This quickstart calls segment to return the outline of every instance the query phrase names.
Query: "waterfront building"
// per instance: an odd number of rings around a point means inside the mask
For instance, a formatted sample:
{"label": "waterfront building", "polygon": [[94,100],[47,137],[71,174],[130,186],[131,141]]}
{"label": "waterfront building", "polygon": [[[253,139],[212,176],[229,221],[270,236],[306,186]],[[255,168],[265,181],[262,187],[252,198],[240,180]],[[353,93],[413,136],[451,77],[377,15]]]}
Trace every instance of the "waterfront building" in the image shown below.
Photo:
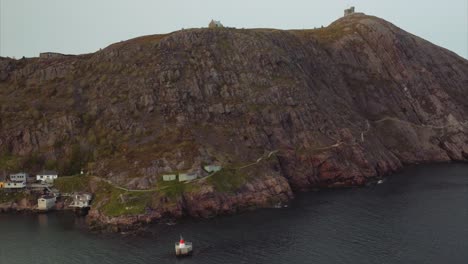
{"label": "waterfront building", "polygon": [[176,256],[186,256],[191,254],[193,249],[192,247],[192,243],[190,242],[186,242],[181,235],[180,240],[177,244],[176,242],[175,245]]}
{"label": "waterfront building", "polygon": [[38,200],[38,210],[48,210],[54,207],[56,202],[56,197],[52,195],[44,195],[46,196],[41,196]]}

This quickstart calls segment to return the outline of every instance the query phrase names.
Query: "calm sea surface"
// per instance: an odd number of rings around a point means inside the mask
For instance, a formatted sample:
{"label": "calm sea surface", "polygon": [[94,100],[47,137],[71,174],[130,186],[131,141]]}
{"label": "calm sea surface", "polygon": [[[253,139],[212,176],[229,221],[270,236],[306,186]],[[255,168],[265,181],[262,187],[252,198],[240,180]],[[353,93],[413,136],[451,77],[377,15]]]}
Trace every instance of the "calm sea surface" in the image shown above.
{"label": "calm sea surface", "polygon": [[[31,263],[64,264],[71,263],[82,264],[123,263],[127,264],[148,263],[214,263],[218,264],[237,263],[373,263],[433,263],[468,264],[468,164],[445,164],[412,167],[390,177],[383,184],[362,188],[324,191],[298,195],[297,199],[287,208],[277,209],[266,209],[239,215],[205,220],[188,220],[173,226],[161,225],[153,226],[151,234],[140,237],[127,237],[119,235],[106,235],[89,233],[84,230],[82,219],[75,219],[73,215],[61,213],[45,215],[0,215],[0,264],[26,264]],[[181,233],[186,239],[194,243],[195,253],[191,258],[178,259],[174,257],[174,243],[178,238]]]}

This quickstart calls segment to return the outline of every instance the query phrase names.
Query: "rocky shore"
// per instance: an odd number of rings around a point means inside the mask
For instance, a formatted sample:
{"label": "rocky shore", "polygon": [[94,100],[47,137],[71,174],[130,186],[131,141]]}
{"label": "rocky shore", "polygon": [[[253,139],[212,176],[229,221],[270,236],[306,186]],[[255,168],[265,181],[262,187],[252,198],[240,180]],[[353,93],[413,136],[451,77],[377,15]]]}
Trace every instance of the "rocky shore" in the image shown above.
{"label": "rocky shore", "polygon": [[223,193],[215,191],[212,186],[205,185],[193,193],[185,193],[175,201],[169,201],[164,196],[158,202],[158,206],[154,208],[147,207],[144,213],[132,215],[123,215],[115,217],[110,217],[106,215],[98,208],[92,207],[87,217],[87,221],[92,229],[97,230],[104,230],[116,232],[125,232],[132,231],[144,228],[146,224],[167,221],[173,221],[184,217],[201,218],[207,218],[219,215],[226,215],[253,209],[272,207],[279,204],[287,204],[294,196],[292,191],[286,179],[282,177],[276,177],[265,180],[260,180],[248,183],[234,193]]}

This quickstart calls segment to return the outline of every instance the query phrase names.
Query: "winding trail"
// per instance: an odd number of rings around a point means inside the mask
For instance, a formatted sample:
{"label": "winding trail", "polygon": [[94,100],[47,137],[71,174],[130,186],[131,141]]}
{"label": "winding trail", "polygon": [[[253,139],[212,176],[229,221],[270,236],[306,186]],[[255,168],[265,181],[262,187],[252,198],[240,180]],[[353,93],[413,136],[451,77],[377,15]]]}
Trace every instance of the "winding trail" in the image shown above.
{"label": "winding trail", "polygon": [[[361,143],[364,143],[366,138],[367,133],[369,133],[372,128],[370,122],[376,124],[381,123],[386,121],[390,121],[404,123],[412,126],[424,128],[437,129],[445,129],[450,127],[454,127],[460,125],[466,127],[468,126],[468,121],[460,122],[457,124],[449,124],[444,126],[426,125],[422,124],[422,125],[413,123],[408,121],[399,119],[395,117],[386,116],[378,120],[372,121],[366,120],[366,129],[360,133],[360,139]],[[103,181],[109,184],[113,187],[120,190],[127,192],[156,192],[170,187],[172,186],[165,186],[156,188],[146,189],[130,189],[117,185],[109,180],[96,176],[91,176],[99,181]],[[276,154],[281,151],[277,149],[269,152],[268,154],[264,154],[257,159],[256,161],[242,166],[231,168],[229,169],[239,170],[254,166],[266,159],[270,158],[272,155]],[[347,143],[343,141],[339,140],[336,143],[331,145],[312,149],[309,151],[320,151],[332,149],[337,148],[344,145],[347,146],[354,146],[360,144],[356,142],[354,143]],[[203,182],[214,175],[218,172],[213,172],[205,177],[189,181],[183,182],[183,184],[189,184],[199,182]]]}
{"label": "winding trail", "polygon": [[404,120],[399,119],[394,117],[390,117],[388,116],[381,119],[374,121],[371,122],[376,123],[381,123],[387,121],[393,121],[403,123],[414,126],[418,127],[436,129],[446,129],[446,128],[455,126],[459,125],[466,126],[468,121],[460,122],[457,124],[450,124],[442,126],[429,125],[421,124],[417,124]]}

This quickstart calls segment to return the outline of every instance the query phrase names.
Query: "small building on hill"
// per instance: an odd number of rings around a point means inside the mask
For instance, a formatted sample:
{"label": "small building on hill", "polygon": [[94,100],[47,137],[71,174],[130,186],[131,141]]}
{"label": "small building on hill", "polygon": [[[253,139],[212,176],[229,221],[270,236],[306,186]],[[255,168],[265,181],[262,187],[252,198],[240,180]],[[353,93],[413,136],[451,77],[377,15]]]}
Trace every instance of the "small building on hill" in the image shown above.
{"label": "small building on hill", "polygon": [[41,173],[36,176],[36,180],[44,182],[52,182],[56,179],[58,178],[58,173],[55,171],[42,171]]}
{"label": "small building on hill", "polygon": [[203,169],[207,172],[210,173],[219,171],[223,168],[221,166],[217,165],[205,165],[204,167],[203,165]]}
{"label": "small building on hill", "polygon": [[29,176],[28,173],[22,172],[18,173],[12,174],[11,173],[9,177],[11,181],[22,181],[26,182]]}
{"label": "small building on hill", "polygon": [[344,15],[345,17],[351,15],[355,13],[355,7],[353,6],[349,8],[344,10]]}
{"label": "small building on hill", "polygon": [[86,208],[90,206],[90,203],[92,199],[92,194],[88,193],[75,193],[72,195],[73,201],[70,205],[70,207],[81,208]]}
{"label": "small building on hill", "polygon": [[211,21],[208,26],[210,28],[222,28],[224,27],[220,21],[212,20]]}
{"label": "small building on hill", "polygon": [[180,173],[179,176],[179,182],[189,181],[197,179],[198,175],[197,173]]}
{"label": "small building on hill", "polygon": [[175,181],[177,179],[177,175],[173,174],[165,174],[167,175],[163,175],[163,181]]}

